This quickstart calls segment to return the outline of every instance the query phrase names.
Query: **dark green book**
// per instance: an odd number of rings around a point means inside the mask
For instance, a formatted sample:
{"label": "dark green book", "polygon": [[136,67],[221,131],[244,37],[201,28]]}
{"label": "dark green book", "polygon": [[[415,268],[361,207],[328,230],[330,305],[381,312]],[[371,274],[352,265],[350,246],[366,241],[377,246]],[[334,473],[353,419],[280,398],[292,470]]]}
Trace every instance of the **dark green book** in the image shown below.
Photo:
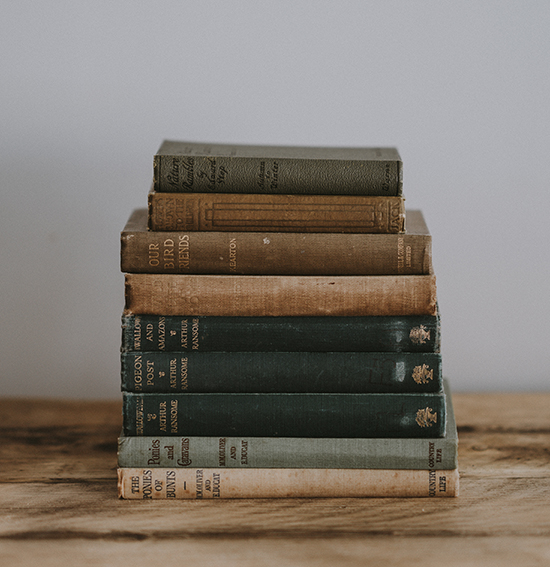
{"label": "dark green book", "polygon": [[163,142],[153,161],[153,189],[157,192],[232,193],[299,194],[397,196],[402,196],[402,161],[396,148],[265,146],[198,143],[168,140]]}
{"label": "dark green book", "polygon": [[265,352],[127,352],[121,354],[121,383],[123,391],[159,393],[184,392],[196,393],[219,392],[287,392],[291,393],[314,392],[358,393],[362,392],[385,393],[406,393],[439,392],[442,386],[440,354],[431,353]]}
{"label": "dark green book", "polygon": [[205,351],[229,352],[242,351],[324,352],[328,351],[351,352],[440,352],[440,315],[410,316],[373,316],[357,317],[353,316],[269,317],[240,317],[192,316],[188,317],[153,315],[131,315],[122,316],[122,351]]}
{"label": "dark green book", "polygon": [[215,437],[195,436],[190,437],[150,436],[143,437],[122,435],[118,441],[118,467],[125,467],[263,468],[333,468],[455,470],[458,464],[458,437],[448,383],[444,380],[446,396],[446,435],[441,438],[342,438]]}
{"label": "dark green book", "polygon": [[445,436],[445,397],[443,393],[425,394],[405,394],[287,393],[234,393],[140,394],[123,392],[123,435],[152,436],[156,435],[179,436],[241,436],[264,437],[332,437],[345,438],[372,437],[435,438]]}

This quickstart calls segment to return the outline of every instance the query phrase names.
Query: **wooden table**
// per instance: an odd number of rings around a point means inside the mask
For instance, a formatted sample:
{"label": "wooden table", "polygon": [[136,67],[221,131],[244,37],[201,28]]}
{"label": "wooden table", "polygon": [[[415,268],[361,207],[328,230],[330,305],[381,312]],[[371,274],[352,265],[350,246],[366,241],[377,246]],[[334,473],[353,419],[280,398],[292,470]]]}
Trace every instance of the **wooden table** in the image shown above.
{"label": "wooden table", "polygon": [[37,567],[82,565],[183,566],[210,565],[228,567],[317,565],[321,566],[434,565],[443,566],[550,565],[550,394],[458,394],[453,395],[460,439],[461,496],[456,499],[326,499],[187,501],[120,501],[116,495],[116,440],[120,427],[120,401],[1,400],[0,493],[0,565],[12,567],[32,565]]}

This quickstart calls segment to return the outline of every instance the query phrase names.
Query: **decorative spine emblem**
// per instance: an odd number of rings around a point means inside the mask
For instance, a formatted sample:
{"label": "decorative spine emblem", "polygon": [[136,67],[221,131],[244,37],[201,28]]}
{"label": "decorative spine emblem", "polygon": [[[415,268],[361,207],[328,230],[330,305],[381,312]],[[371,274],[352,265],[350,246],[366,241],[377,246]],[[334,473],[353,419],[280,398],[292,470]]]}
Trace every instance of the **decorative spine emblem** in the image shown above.
{"label": "decorative spine emblem", "polygon": [[414,327],[410,332],[410,338],[413,344],[425,344],[427,340],[430,340],[430,331],[423,324],[418,327]]}
{"label": "decorative spine emblem", "polygon": [[421,428],[430,427],[436,423],[437,423],[437,412],[433,412],[432,408],[426,407],[428,408],[418,410],[416,416],[416,422]]}
{"label": "decorative spine emblem", "polygon": [[433,380],[433,369],[430,370],[429,366],[425,364],[421,366],[416,366],[413,371],[413,375],[412,376],[414,381],[418,384],[425,384],[432,380]]}

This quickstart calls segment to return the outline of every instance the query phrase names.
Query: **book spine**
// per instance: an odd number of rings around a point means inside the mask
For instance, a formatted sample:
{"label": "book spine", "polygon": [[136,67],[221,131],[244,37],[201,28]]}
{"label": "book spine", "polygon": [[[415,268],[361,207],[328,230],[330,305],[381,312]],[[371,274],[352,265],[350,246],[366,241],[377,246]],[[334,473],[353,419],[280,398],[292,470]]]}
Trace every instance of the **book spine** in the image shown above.
{"label": "book spine", "polygon": [[357,316],[436,315],[436,284],[434,275],[370,276],[248,276],[159,274],[125,274],[125,308],[127,314],[156,314],[182,316],[200,315],[207,316]]}
{"label": "book spine", "polygon": [[187,392],[191,393],[240,392],[283,392],[400,393],[440,392],[442,387],[441,366],[441,355],[432,353],[381,353],[311,352],[185,352],[181,353],[143,352],[121,353],[121,382],[123,391],[150,393]]}
{"label": "book spine", "polygon": [[426,438],[443,437],[445,433],[445,394],[409,394],[283,393],[190,393],[162,394],[150,393],[142,394],[123,392],[123,435],[152,436],[158,435],[177,436],[200,436],[317,437],[346,437],[350,438],[371,437],[409,437]]}
{"label": "book spine", "polygon": [[171,193],[150,192],[148,198],[149,215],[148,220],[150,231],[206,231],[299,232],[400,233],[404,231],[405,212],[404,199],[399,197],[279,195],[215,193]]}
{"label": "book spine", "polygon": [[375,469],[279,469],[223,469],[195,468],[191,469],[175,468],[118,468],[118,495],[124,499],[199,499],[220,498],[289,498],[334,497],[454,497],[458,495],[459,476],[457,470],[397,470]]}
{"label": "book spine", "polygon": [[349,468],[392,469],[429,469],[440,470],[457,468],[457,438],[423,439],[408,439],[366,438],[349,439],[345,438],[277,438],[255,437],[178,437],[160,436],[154,437],[120,436],[118,442],[118,467],[160,467],[229,468],[331,468],[344,469]]}
{"label": "book spine", "polygon": [[440,316],[315,317],[184,317],[157,315],[130,315],[122,316],[122,351],[202,352],[217,351],[227,352],[244,351],[278,351],[289,352],[294,351],[317,352],[334,351],[345,352],[440,352]]}
{"label": "book spine", "polygon": [[402,160],[352,160],[269,158],[174,155],[155,155],[153,161],[153,186],[156,191],[165,192],[245,193],[292,194],[335,194],[386,196],[400,196],[402,192]]}
{"label": "book spine", "polygon": [[431,239],[430,235],[386,234],[283,233],[231,232],[176,232],[134,231],[121,234],[121,271],[131,273],[282,275],[365,275],[428,274],[431,263]]}

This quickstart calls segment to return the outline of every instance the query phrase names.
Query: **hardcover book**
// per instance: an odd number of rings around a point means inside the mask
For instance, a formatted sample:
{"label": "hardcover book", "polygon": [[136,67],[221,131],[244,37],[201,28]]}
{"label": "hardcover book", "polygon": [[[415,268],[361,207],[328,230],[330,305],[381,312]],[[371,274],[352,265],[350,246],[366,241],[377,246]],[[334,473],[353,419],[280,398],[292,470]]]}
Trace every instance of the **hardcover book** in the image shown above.
{"label": "hardcover book", "polygon": [[191,316],[359,316],[436,315],[436,283],[434,274],[425,275],[359,276],[267,276],[154,274],[125,274],[125,314]]}
{"label": "hardcover book", "polygon": [[218,351],[227,352],[242,351],[323,352],[327,351],[354,352],[440,352],[440,318],[438,309],[434,315],[415,316],[411,315],[348,317],[331,316],[307,317],[300,316],[280,317],[175,316],[126,314],[122,318],[122,351],[201,352]]}
{"label": "hardcover book", "polygon": [[173,393],[167,394],[123,392],[123,434],[143,436],[165,435],[170,436],[202,436],[315,437],[411,437],[426,438],[443,437],[445,433],[445,393],[414,394],[340,393]]}
{"label": "hardcover book", "polygon": [[349,498],[370,497],[458,497],[459,477],[458,470],[401,470],[365,469],[296,469],[289,468],[239,469],[223,469],[147,468],[143,469],[118,468],[118,495],[124,499],[193,499],[250,498],[285,498],[344,497]]}
{"label": "hardcover book", "polygon": [[154,190],[166,192],[216,192],[314,194],[344,194],[400,196],[402,191],[402,162],[397,150],[392,148],[267,146],[212,144],[165,140],[153,160]]}
{"label": "hardcover book", "polygon": [[439,392],[442,386],[441,369],[441,355],[434,353],[305,352],[127,352],[121,354],[121,385],[123,391],[150,393],[191,392],[199,393],[232,392],[286,392],[305,393],[312,392],[359,393],[363,392],[384,393],[406,393]]}
{"label": "hardcover book", "polygon": [[133,212],[121,235],[121,271],[129,273],[233,274],[252,275],[361,275],[429,274],[431,262],[431,237],[421,212],[417,210],[407,210],[405,234],[302,233],[290,232],[152,231],[147,229],[147,209],[138,209]]}
{"label": "hardcover book", "polygon": [[148,196],[148,228],[155,231],[196,231],[313,232],[376,233],[400,233],[404,231],[405,215],[404,199],[400,197],[342,196],[328,195],[300,195],[280,194],[274,195],[227,193],[166,193],[151,191]]}
{"label": "hardcover book", "polygon": [[149,436],[120,436],[118,442],[118,466],[142,468],[160,467],[171,468],[325,468],[348,469],[356,468],[375,469],[412,469],[447,470],[456,469],[458,465],[458,436],[448,382],[444,381],[446,396],[446,433],[444,437],[431,439],[413,438],[339,438],[267,437]]}

